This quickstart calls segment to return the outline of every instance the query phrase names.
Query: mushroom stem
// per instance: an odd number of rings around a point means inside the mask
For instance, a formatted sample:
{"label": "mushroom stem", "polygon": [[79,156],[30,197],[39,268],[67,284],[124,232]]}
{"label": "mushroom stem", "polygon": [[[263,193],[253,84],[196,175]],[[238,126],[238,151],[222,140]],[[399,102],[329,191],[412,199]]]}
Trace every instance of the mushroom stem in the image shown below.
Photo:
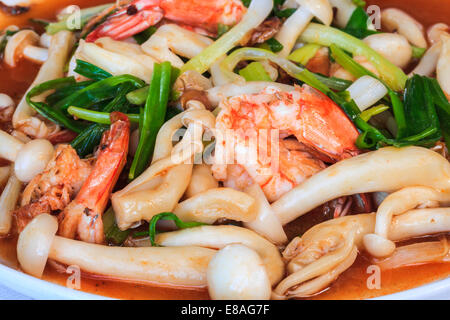
{"label": "mushroom stem", "polygon": [[275,38],[283,45],[283,50],[279,52],[279,56],[286,57],[289,55],[293,48],[297,39],[309,23],[314,17],[310,11],[307,8],[301,7],[296,10],[292,16],[287,19],[280,30],[277,34]]}
{"label": "mushroom stem", "polygon": [[281,57],[287,57],[292,50],[298,38],[303,32],[314,17],[318,18],[322,22],[326,25],[330,25],[333,18],[333,11],[328,0],[297,0],[297,2],[300,6],[284,23],[281,29],[275,37],[283,46],[283,50],[278,55]]}
{"label": "mushroom stem", "polygon": [[25,58],[34,62],[43,64],[48,58],[48,49],[38,47],[30,45],[26,47],[25,47],[23,51],[23,54]]}
{"label": "mushroom stem", "polygon": [[9,178],[8,182],[2,193],[0,197],[0,235],[3,236],[8,235],[10,231],[12,223],[12,212],[15,208],[20,195],[21,188],[21,184],[19,180],[18,180],[13,173]]}
{"label": "mushroom stem", "polygon": [[12,162],[14,162],[20,149],[23,147],[24,143],[5,132],[1,130],[0,131],[0,158],[3,158]]}

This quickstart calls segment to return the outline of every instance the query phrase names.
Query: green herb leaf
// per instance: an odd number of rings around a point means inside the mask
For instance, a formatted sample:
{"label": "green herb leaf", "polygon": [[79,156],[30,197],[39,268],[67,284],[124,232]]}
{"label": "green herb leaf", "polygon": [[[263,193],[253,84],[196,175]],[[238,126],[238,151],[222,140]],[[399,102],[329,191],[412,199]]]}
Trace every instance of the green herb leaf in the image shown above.
{"label": "green herb leaf", "polygon": [[207,224],[196,222],[184,222],[180,219],[174,214],[169,212],[165,212],[157,215],[152,218],[149,224],[149,235],[152,246],[160,246],[155,243],[156,227],[156,223],[160,220],[173,220],[178,228],[180,229],[184,229],[202,226]]}
{"label": "green herb leaf", "polygon": [[99,81],[99,80],[103,80],[112,77],[112,74],[88,62],[77,59],[76,62],[77,63],[76,67],[74,71],[79,74],[86,77],[86,78]]}
{"label": "green herb leaf", "polygon": [[271,82],[272,80],[269,75],[266,71],[263,66],[260,62],[252,62],[244,68],[239,71],[239,74],[243,77],[244,77],[246,81],[264,81]]}
{"label": "green herb leaf", "polygon": [[146,42],[157,30],[158,29],[154,26],[150,26],[150,27],[143,31],[133,36],[133,37],[139,45],[140,45]]}
{"label": "green herb leaf", "polygon": [[103,215],[102,220],[103,218],[103,226],[105,237],[108,242],[112,242],[115,245],[121,245],[126,239],[130,233],[129,229],[124,231],[120,230],[117,225],[114,211],[111,206]]}
{"label": "green herb leaf", "polygon": [[368,29],[369,17],[365,10],[361,7],[357,7],[353,12],[346,26],[343,31],[360,39],[362,39],[370,35],[378,33],[377,31],[372,30]]}

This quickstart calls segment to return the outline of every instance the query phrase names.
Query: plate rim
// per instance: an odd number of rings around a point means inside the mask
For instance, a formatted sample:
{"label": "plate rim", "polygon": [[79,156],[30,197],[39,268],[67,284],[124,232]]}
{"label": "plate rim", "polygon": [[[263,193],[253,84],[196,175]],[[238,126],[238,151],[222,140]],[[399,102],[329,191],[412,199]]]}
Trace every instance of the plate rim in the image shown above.
{"label": "plate rim", "polygon": [[[68,288],[64,286],[40,279],[13,268],[0,263],[0,283],[6,287],[23,295],[30,298],[40,300],[115,300],[117,299],[105,296]],[[450,275],[446,278],[431,282],[418,287],[391,294],[369,299],[370,300],[406,300],[429,299],[441,299],[450,300]]]}

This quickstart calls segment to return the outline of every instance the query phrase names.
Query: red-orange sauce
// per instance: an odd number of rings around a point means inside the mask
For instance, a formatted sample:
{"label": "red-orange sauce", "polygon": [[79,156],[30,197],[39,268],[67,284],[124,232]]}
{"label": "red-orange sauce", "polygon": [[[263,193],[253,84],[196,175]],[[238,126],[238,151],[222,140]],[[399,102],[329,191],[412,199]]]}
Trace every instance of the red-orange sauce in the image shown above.
{"label": "red-orange sauce", "polygon": [[[410,289],[430,282],[450,277],[450,263],[430,264],[408,267],[382,272],[381,277],[381,290],[367,290],[366,282],[368,277],[367,268],[371,263],[363,256],[359,256],[351,268],[346,271],[334,282],[330,288],[311,299],[366,299]],[[206,290],[192,290],[157,287],[83,278],[81,282],[81,291],[122,299],[208,299],[208,294]],[[450,24],[450,0],[367,0],[368,4],[378,4],[381,8],[390,7],[399,8],[409,13],[421,22],[427,27],[436,22],[445,22]],[[73,3],[83,7],[112,2],[112,0],[61,0],[57,1],[39,0],[41,3],[33,5],[28,13],[15,17],[6,16],[0,11],[0,30],[9,25],[14,24],[22,26],[29,25],[28,19],[35,17],[46,19],[52,19],[58,10]],[[8,94],[17,99],[21,99],[21,96],[32,82],[39,68],[40,67],[23,61],[18,68],[11,70],[0,64],[0,92]],[[0,239],[0,263],[4,264],[13,268],[19,268],[16,256],[16,239]],[[47,266],[42,279],[65,286],[68,275],[60,273]]]}

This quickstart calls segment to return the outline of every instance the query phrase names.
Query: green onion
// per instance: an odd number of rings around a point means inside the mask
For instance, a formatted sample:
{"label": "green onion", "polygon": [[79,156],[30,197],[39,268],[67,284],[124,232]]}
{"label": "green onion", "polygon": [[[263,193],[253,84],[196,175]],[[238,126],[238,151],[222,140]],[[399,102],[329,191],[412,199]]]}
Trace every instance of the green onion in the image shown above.
{"label": "green onion", "polygon": [[49,21],[42,19],[34,18],[32,18],[28,20],[32,23],[34,23],[44,27],[47,27],[50,23]]}
{"label": "green onion", "polygon": [[314,76],[322,83],[330,88],[330,89],[338,91],[343,91],[347,89],[352,83],[352,81],[347,80],[334,77],[327,77],[320,74],[314,73]]}
{"label": "green onion", "polygon": [[113,76],[108,72],[88,62],[77,59],[76,62],[77,63],[76,67],[73,71],[89,79],[95,80],[100,81]]}
{"label": "green onion", "polygon": [[[106,131],[108,127],[101,124],[96,123],[89,126],[74,139],[71,144],[72,146],[77,152],[80,157],[84,157],[87,155],[92,153],[96,146],[100,143],[102,135]],[[126,98],[126,94],[130,91],[130,89],[134,88],[132,84],[128,83],[123,83],[125,84],[120,85],[117,91],[117,96],[111,101],[103,108],[103,112],[109,113],[114,111],[118,111],[123,113],[127,112],[130,105]]]}
{"label": "green onion", "polygon": [[239,74],[243,77],[244,77],[246,81],[266,81],[271,82],[272,80],[269,75],[266,71],[263,66],[260,62],[252,62],[247,66],[239,71]]}
{"label": "green onion", "polygon": [[184,229],[202,226],[207,224],[196,222],[184,222],[180,219],[174,214],[169,212],[165,212],[154,216],[151,220],[149,224],[149,235],[150,241],[152,246],[160,246],[155,243],[156,227],[156,223],[160,220],[173,220],[178,228],[180,229]]}
{"label": "green onion", "polygon": [[[64,18],[57,22],[48,24],[46,28],[46,32],[51,35],[58,33],[59,31],[68,30],[80,30],[89,20],[97,15],[106,9],[114,5],[114,3],[107,4],[98,6],[84,9],[82,9],[80,13],[80,17],[72,17],[72,15],[68,15],[64,17]],[[79,25],[75,24],[77,18],[79,18]]]}
{"label": "green onion", "polygon": [[253,0],[250,4],[250,6],[247,12],[239,23],[196,56],[185,64],[181,69],[181,73],[190,70],[196,71],[201,74],[207,71],[213,63],[217,61],[221,57],[226,54],[238,44],[244,37],[249,32],[263,22],[273,8],[273,5],[268,6],[265,1],[261,1]]}
{"label": "green onion", "polygon": [[76,150],[78,155],[82,158],[92,153],[96,146],[98,146],[101,140],[103,133],[107,130],[107,126],[96,124],[92,124],[83,131],[71,142],[71,146]]}
{"label": "green onion", "polygon": [[129,234],[130,230],[123,231],[119,229],[116,222],[114,210],[111,206],[103,215],[102,220],[103,218],[103,226],[105,237],[107,241],[112,243],[115,245],[121,245],[125,241]]}
{"label": "green onion", "polygon": [[336,61],[338,63],[356,77],[359,78],[366,75],[370,76],[378,80],[384,84],[388,90],[388,94],[391,100],[394,115],[398,128],[398,132],[397,137],[403,137],[406,129],[406,122],[403,103],[395,92],[385,83],[380,79],[372,72],[368,70],[355,61],[336,45],[332,44],[330,47],[332,56]]}
{"label": "green onion", "polygon": [[288,56],[288,59],[295,62],[305,65],[309,62],[309,60],[315,56],[317,52],[320,48],[320,45],[314,44],[307,44],[302,47],[298,49],[297,49]]}
{"label": "green onion", "polygon": [[0,41],[0,61],[3,57],[4,51],[7,45],[7,43],[9,39],[9,37],[13,36],[15,34],[21,30],[11,31],[13,30],[7,30],[3,36],[2,37]]}
{"label": "green onion", "polygon": [[370,35],[378,33],[377,31],[372,30],[368,29],[368,23],[369,17],[364,8],[358,6],[353,12],[346,26],[343,30],[345,32],[360,39],[362,39]]}
{"label": "green onion", "polygon": [[219,23],[217,27],[217,38],[219,38],[224,34],[230,30],[230,26],[223,24]]}
{"label": "green onion", "polygon": [[261,46],[263,49],[267,49],[267,48],[271,51],[275,53],[280,52],[284,47],[281,43],[274,38],[270,38],[261,45]]}
{"label": "green onion", "polygon": [[136,89],[143,87],[146,84],[138,78],[131,75],[120,75],[101,80],[85,88],[58,102],[54,107],[55,109],[64,110],[71,106],[82,107],[87,108],[100,102],[113,98],[117,95],[117,87],[122,84],[129,83]]}
{"label": "green onion", "polygon": [[425,53],[427,49],[426,48],[422,48],[414,46],[410,46],[412,47],[412,54],[413,58],[418,59],[422,58],[422,57]]}
{"label": "green onion", "polygon": [[428,82],[423,76],[415,75],[408,80],[404,95],[405,116],[407,127],[399,138],[405,138],[409,136],[414,136],[431,129],[436,128],[437,132],[427,139],[434,139],[438,140],[442,135],[440,129],[439,119],[438,118],[431,89]]}
{"label": "green onion", "polygon": [[81,133],[86,126],[73,120],[69,118],[60,110],[52,108],[47,104],[43,102],[37,102],[32,100],[32,98],[48,91],[68,86],[75,83],[75,79],[72,77],[68,77],[70,78],[65,78],[48,81],[38,85],[33,88],[27,93],[26,98],[27,103],[40,114],[47,119],[64,127],[77,133]]}
{"label": "green onion", "polygon": [[172,67],[168,61],[161,64],[155,64],[151,81],[149,92],[143,114],[142,123],[140,126],[140,138],[138,146],[129,174],[129,179],[132,180],[141,174],[146,168],[152,155],[158,131],[164,123],[171,86]]}
{"label": "green onion", "polygon": [[361,55],[365,57],[377,70],[380,75],[380,78],[391,88],[395,91],[403,90],[407,79],[407,77],[402,70],[390,62],[362,41],[338,29],[314,23],[312,22],[302,34],[299,40],[308,43],[315,43],[320,45],[329,47],[333,44],[352,53],[354,56]]}
{"label": "green onion", "polygon": [[80,90],[89,86],[95,82],[94,80],[90,80],[88,81],[76,82],[74,83],[61,88],[56,89],[55,92],[47,96],[45,100],[48,104],[53,105],[57,103],[61,100],[64,99],[69,96]]}
{"label": "green onion", "polygon": [[[79,119],[97,123],[102,124],[107,124],[107,125],[111,124],[110,117],[110,113],[106,112],[100,112],[82,108],[74,107],[69,107],[67,111],[71,115]],[[140,114],[126,114],[130,121],[135,123],[139,123]]]}
{"label": "green onion", "polygon": [[379,105],[370,108],[364,111],[360,114],[361,119],[367,122],[374,116],[375,116],[385,111],[390,109],[390,107],[385,105]]}
{"label": "green onion", "polygon": [[363,0],[352,0],[353,4],[357,5],[356,6],[364,8],[366,6],[366,2]]}

